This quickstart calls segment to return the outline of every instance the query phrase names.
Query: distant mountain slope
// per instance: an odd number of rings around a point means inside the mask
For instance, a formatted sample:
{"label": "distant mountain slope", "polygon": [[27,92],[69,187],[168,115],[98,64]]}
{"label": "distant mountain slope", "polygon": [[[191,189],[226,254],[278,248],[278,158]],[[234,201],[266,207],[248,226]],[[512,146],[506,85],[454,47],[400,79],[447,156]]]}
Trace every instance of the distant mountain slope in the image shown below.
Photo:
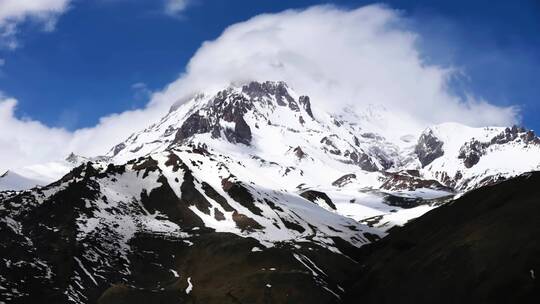
{"label": "distant mountain slope", "polygon": [[106,157],[96,157],[90,158],[77,155],[72,153],[63,160],[55,161],[42,164],[33,165],[8,171],[4,174],[0,176],[0,191],[9,190],[18,191],[30,189],[37,186],[45,186],[58,180],[74,168],[86,162],[91,161],[97,162],[106,160]]}
{"label": "distant mountain slope", "polygon": [[0,191],[11,190],[20,190],[29,189],[43,184],[41,180],[36,180],[20,175],[15,172],[8,171],[0,175]]}
{"label": "distant mountain slope", "polygon": [[483,128],[473,128],[453,123],[446,123],[430,128],[423,132],[415,149],[423,168],[421,171],[423,176],[439,180],[446,185],[457,190],[465,191],[526,172],[540,169],[540,140],[533,131],[518,127],[504,128],[487,127]]}
{"label": "distant mountain slope", "polygon": [[389,236],[366,249],[369,253],[363,260],[361,270],[351,279],[356,282],[349,291],[347,303],[537,303],[540,296],[540,283],[538,275],[540,271],[540,173],[532,172],[497,184],[472,191],[453,202],[431,211],[401,228],[395,228]]}

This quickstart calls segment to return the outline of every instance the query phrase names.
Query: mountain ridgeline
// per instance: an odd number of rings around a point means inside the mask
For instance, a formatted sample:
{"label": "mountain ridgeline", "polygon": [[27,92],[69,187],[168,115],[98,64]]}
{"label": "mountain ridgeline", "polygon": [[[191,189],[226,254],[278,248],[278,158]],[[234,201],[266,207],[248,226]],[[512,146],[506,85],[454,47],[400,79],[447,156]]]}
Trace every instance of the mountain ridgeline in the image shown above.
{"label": "mountain ridgeline", "polygon": [[[538,205],[534,200],[540,180],[535,172],[540,164],[540,140],[532,131],[517,127],[473,128],[454,123],[438,124],[416,134],[391,135],[391,130],[380,129],[389,111],[379,107],[329,114],[317,106],[317,101],[297,93],[284,83],[267,81],[229,87],[216,93],[200,93],[183,103],[174,105],[162,119],[125,139],[103,156],[85,157],[71,155],[64,161],[11,170],[0,177],[0,212],[0,302],[11,303],[357,303],[464,302],[501,302],[513,296],[526,302],[539,292],[536,277],[538,249]],[[514,261],[500,266],[494,261]]]}

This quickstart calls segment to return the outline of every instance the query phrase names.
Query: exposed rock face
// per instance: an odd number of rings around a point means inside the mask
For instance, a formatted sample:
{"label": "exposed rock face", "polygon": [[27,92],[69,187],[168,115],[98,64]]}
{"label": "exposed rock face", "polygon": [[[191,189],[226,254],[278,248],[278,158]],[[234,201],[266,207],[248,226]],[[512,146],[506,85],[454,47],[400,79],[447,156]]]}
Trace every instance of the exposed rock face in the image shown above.
{"label": "exposed rock face", "polygon": [[297,146],[299,147],[297,147],[292,151],[296,154],[295,155],[298,159],[302,159],[306,157],[307,156],[305,152],[301,149],[301,147]]}
{"label": "exposed rock face", "polygon": [[424,204],[426,204],[425,200],[417,197],[411,197],[399,196],[390,194],[386,194],[385,197],[385,203],[389,205],[390,206],[398,207],[406,209],[414,208]]}
{"label": "exposed rock face", "polygon": [[359,151],[355,152],[345,153],[346,158],[347,156],[351,159],[352,163],[357,165],[362,169],[369,172],[374,172],[379,170],[378,166],[376,164],[371,157],[366,154]]}
{"label": "exposed rock face", "polygon": [[[175,142],[183,142],[196,134],[211,133],[213,138],[219,138],[223,135],[227,140],[233,143],[240,143],[248,145],[250,144],[252,137],[250,126],[246,122],[243,116],[253,105],[241,95],[234,95],[226,90],[218,93],[207,107],[191,115],[185,120],[180,128],[177,132],[175,138]],[[234,128],[226,127],[220,122],[234,123]]]}
{"label": "exposed rock face", "polygon": [[381,148],[379,147],[374,146],[369,149],[370,155],[374,158],[381,164],[382,168],[386,170],[390,168],[396,164],[396,162],[394,158]]}
{"label": "exposed rock face", "polygon": [[458,158],[463,160],[466,168],[470,168],[477,164],[484,152],[485,145],[476,140],[473,140],[464,144],[460,149]]}
{"label": "exposed rock face", "polygon": [[118,154],[118,153],[124,149],[125,149],[126,145],[123,143],[121,143],[117,145],[113,148],[113,156]]}
{"label": "exposed rock face", "polygon": [[[254,110],[254,103],[260,103],[271,108],[277,106],[288,107],[292,112],[300,112],[299,104],[290,96],[287,85],[283,82],[251,82],[241,88],[241,92],[236,92],[231,89],[224,90],[217,93],[215,97],[205,106],[198,111],[192,114],[183,122],[181,127],[177,131],[175,138],[175,142],[184,142],[194,135],[198,134],[211,133],[213,138],[219,138],[223,136],[229,141],[233,143],[239,143],[250,145],[252,137],[252,133],[251,128],[244,117],[248,111]],[[311,107],[308,96],[303,96],[298,100],[307,113],[312,117]],[[301,115],[298,118],[301,123],[305,123]],[[225,123],[233,123],[234,127],[230,127]],[[267,124],[271,124],[269,120]]]}
{"label": "exposed rock face", "polygon": [[360,167],[360,168],[369,172],[374,172],[379,170],[379,169],[375,161],[368,155],[363,151],[352,146],[348,149],[342,152],[334,142],[338,135],[332,134],[333,135],[323,137],[320,142],[325,145],[322,148],[332,154],[340,156],[343,155],[347,160],[347,162],[351,163]]}
{"label": "exposed rock face", "polygon": [[[509,151],[524,152],[529,162],[519,170],[540,164],[536,137],[532,132],[517,128],[457,128],[451,125],[437,127],[423,135],[416,148],[425,169],[400,170],[404,168],[418,168],[418,160],[411,152],[414,142],[404,146],[388,141],[355,115],[332,115],[319,110],[314,120],[309,98],[294,93],[283,84],[266,82],[228,88],[214,95],[203,95],[176,107],[159,122],[133,135],[110,152],[112,163],[98,161],[78,167],[52,185],[23,192],[0,192],[0,302],[21,303],[192,303],[336,303],[342,302],[347,282],[371,274],[372,266],[360,246],[379,239],[389,229],[447,201],[453,193],[443,183],[459,190],[497,182],[513,174],[513,168],[476,175],[478,170],[467,170],[498,149],[504,153],[491,158],[504,160]],[[425,279],[420,275],[426,269],[444,279],[437,286],[456,286],[463,281],[444,281],[452,266],[474,268],[467,261],[485,258],[485,254],[469,257],[468,248],[475,248],[483,228],[502,229],[488,222],[473,222],[449,252],[439,250],[457,239],[444,235],[460,229],[459,220],[449,222],[435,221],[427,229],[444,232],[390,245],[399,252],[374,263],[392,263],[394,258],[404,263],[397,268],[397,276],[412,275],[399,295],[406,295]],[[384,285],[400,284],[400,280],[374,274],[375,288],[383,293],[394,290]],[[510,257],[519,261],[524,245],[536,242],[531,238],[516,246]],[[520,216],[516,213],[508,220],[503,212],[491,219],[506,224]],[[497,192],[496,199],[514,199],[518,193]],[[483,267],[473,283],[484,282],[489,269]],[[496,230],[504,236],[520,236],[521,231]],[[471,131],[456,139],[451,136],[456,130]],[[415,249],[429,247],[441,237],[444,241],[424,251]],[[474,214],[476,219],[489,218],[489,208],[485,214]],[[409,262],[426,268],[401,268]],[[498,201],[495,207],[506,208],[506,202]],[[477,205],[469,204],[473,214]],[[496,239],[496,232],[488,238]]]}
{"label": "exposed rock face", "polygon": [[332,185],[338,187],[342,187],[349,183],[357,177],[356,174],[347,174],[339,178],[332,183]]}
{"label": "exposed rock face", "polygon": [[431,129],[421,135],[415,148],[415,152],[423,168],[428,165],[436,159],[444,155],[443,146],[443,142],[437,138]]}
{"label": "exposed rock face", "polygon": [[[292,148],[298,159],[306,158],[315,163],[328,160],[341,162],[371,172],[389,169],[401,163],[404,158],[400,153],[398,146],[357,123],[352,122],[349,118],[322,112],[320,119],[313,119],[313,110],[310,98],[296,93],[283,82],[251,82],[242,86],[233,85],[215,94],[201,94],[192,98],[182,106],[175,106],[163,119],[142,131],[129,137],[118,151],[120,155],[110,152],[111,157],[125,161],[137,157],[144,156],[150,151],[161,151],[190,144],[204,144],[208,137],[214,139],[210,145],[218,144],[220,140],[253,146],[245,151],[249,153],[261,153],[268,149],[268,140],[284,136],[291,140],[286,147],[277,142],[275,147],[286,153]],[[323,150],[321,154],[306,155],[307,151]],[[343,172],[354,172],[355,168],[350,168]],[[282,172],[285,172],[290,165],[286,165]],[[295,146],[302,148],[294,150]]]}
{"label": "exposed rock face", "polygon": [[211,130],[210,124],[207,117],[202,116],[197,112],[188,117],[184,122],[176,134],[176,141],[180,142],[196,134],[207,133]]}
{"label": "exposed rock face", "polygon": [[222,180],[222,187],[235,201],[239,203],[253,213],[253,214],[260,215],[262,214],[262,210],[255,205],[255,201],[253,197],[249,191],[242,183],[234,180],[234,178],[228,178]]}
{"label": "exposed rock face", "polygon": [[80,159],[80,157],[73,153],[73,152],[71,153],[70,153],[68,157],[67,156],[65,160],[68,162],[73,163],[75,163],[73,164],[79,163]]}
{"label": "exposed rock face", "polygon": [[288,92],[286,83],[282,82],[273,82],[267,81],[262,83],[258,82],[251,82],[247,85],[243,86],[242,91],[243,92],[255,100],[259,100],[265,97],[271,98],[270,97],[274,96],[278,105],[283,106],[287,106],[294,111],[298,111],[299,109],[298,105],[294,99],[290,96]]}
{"label": "exposed rock face", "polygon": [[383,137],[377,134],[371,132],[368,132],[361,134],[362,137],[372,139],[383,140]]}
{"label": "exposed rock face", "polygon": [[320,142],[324,144],[324,149],[333,154],[337,155],[341,155],[342,153],[342,151],[336,146],[331,138],[334,137],[336,137],[336,135],[329,135],[331,136],[326,136],[322,138]]}
{"label": "exposed rock face", "polygon": [[524,128],[514,126],[511,128],[507,128],[502,132],[486,142],[481,142],[475,139],[473,139],[463,145],[460,149],[458,158],[462,159],[466,168],[470,168],[478,163],[483,155],[485,155],[487,150],[497,145],[504,145],[513,142],[519,142],[528,145],[540,145],[540,140],[532,130],[528,130]]}
{"label": "exposed rock face", "polygon": [[381,189],[393,191],[397,191],[406,190],[413,191],[417,189],[423,188],[446,191],[452,193],[453,189],[443,185],[439,181],[420,178],[417,170],[408,170],[395,173],[387,173],[388,179],[381,185]]}
{"label": "exposed rock face", "polygon": [[322,200],[323,201],[331,208],[335,210],[336,208],[335,204],[331,200],[326,193],[314,190],[310,190],[303,192],[299,195],[316,204],[318,200]]}
{"label": "exposed rock face", "polygon": [[235,121],[235,126],[236,142],[243,143],[247,145],[249,145],[251,141],[252,137],[251,130],[249,126],[243,118],[242,116]]}
{"label": "exposed rock face", "polygon": [[299,102],[311,118],[314,118],[311,107],[310,98],[307,96],[300,96],[299,98]]}
{"label": "exposed rock face", "polygon": [[524,128],[515,125],[510,128],[506,128],[505,131],[491,139],[490,144],[504,144],[512,141],[519,140],[525,143],[529,144],[540,145],[540,140],[532,130],[528,130]]}

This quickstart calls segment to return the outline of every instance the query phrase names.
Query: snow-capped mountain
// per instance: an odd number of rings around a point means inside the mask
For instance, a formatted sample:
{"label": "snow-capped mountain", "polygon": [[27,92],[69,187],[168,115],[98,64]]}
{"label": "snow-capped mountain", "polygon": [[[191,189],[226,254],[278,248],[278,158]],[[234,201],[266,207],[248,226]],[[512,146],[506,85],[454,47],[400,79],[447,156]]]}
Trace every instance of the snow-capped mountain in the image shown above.
{"label": "snow-capped mountain", "polygon": [[[350,110],[337,114],[327,113],[307,96],[299,94],[282,82],[251,82],[244,85],[233,85],[215,94],[198,94],[188,101],[174,106],[162,119],[115,146],[105,156],[86,158],[72,154],[65,161],[11,171],[0,179],[0,185],[17,184],[13,190],[47,184],[30,190],[0,192],[0,230],[9,242],[0,243],[0,296],[21,302],[43,298],[58,302],[87,303],[115,303],[127,295],[138,295],[147,302],[168,301],[169,297],[211,303],[223,303],[223,287],[233,297],[260,299],[260,287],[278,291],[279,302],[310,303],[324,298],[326,303],[339,302],[344,292],[342,287],[361,247],[386,235],[388,229],[417,217],[453,198],[455,194],[538,168],[540,161],[540,141],[533,132],[518,128],[472,128],[450,123],[430,127],[417,135],[384,136],[378,121],[387,111],[373,106],[360,113]],[[42,183],[17,181],[19,175],[29,180],[39,174]],[[290,285],[295,290],[310,290],[310,296],[289,291]],[[208,280],[216,276],[228,277],[225,288],[222,281]],[[240,263],[243,271],[231,270]],[[247,284],[253,288],[235,288]]]}
{"label": "snow-capped mountain", "polygon": [[[235,176],[265,188],[282,190],[297,195],[307,189],[324,192],[333,202],[336,213],[361,220],[375,216],[385,216],[405,208],[414,207],[425,198],[433,199],[450,195],[453,191],[448,188],[418,189],[397,193],[390,193],[392,189],[380,189],[388,180],[388,171],[397,171],[405,164],[411,162],[411,156],[403,152],[398,145],[371,131],[368,124],[362,125],[362,121],[350,122],[338,116],[325,113],[313,105],[309,97],[298,94],[282,82],[251,83],[241,86],[232,86],[214,95],[199,94],[184,104],[172,107],[170,112],[161,120],[142,131],[132,135],[124,142],[111,149],[107,156],[115,163],[123,163],[127,160],[186,145],[202,147],[212,155],[227,155],[230,163],[242,163],[245,169],[240,172],[232,172]],[[396,215],[388,224],[401,223],[409,219],[410,214],[404,219]],[[424,206],[415,215],[430,210]],[[386,203],[391,196],[393,203]]]}
{"label": "snow-capped mountain", "polygon": [[[525,172],[538,169],[540,162],[540,141],[533,132],[518,127],[506,128],[495,127],[473,128],[454,123],[447,123],[430,127],[416,135],[393,136],[383,129],[389,118],[395,118],[391,112],[375,105],[361,110],[351,107],[334,114],[323,111],[308,96],[297,93],[284,82],[252,82],[242,85],[233,85],[214,94],[198,94],[187,101],[174,105],[162,119],[115,146],[105,156],[90,158],[71,155],[64,161],[29,167],[9,172],[0,182],[1,189],[18,190],[51,183],[76,166],[86,161],[123,164],[131,160],[188,146],[200,147],[212,155],[226,156],[224,162],[228,165],[241,162],[244,169],[230,173],[243,181],[270,189],[278,189],[297,196],[304,190],[321,191],[332,200],[336,213],[375,225],[384,230],[395,224],[401,224],[434,207],[433,201]],[[217,172],[206,171],[210,176]]]}
{"label": "snow-capped mountain", "polygon": [[[537,169],[540,163],[540,141],[533,132],[519,128],[473,128],[453,123],[447,123],[431,127],[417,135],[383,137],[382,123],[391,113],[383,108],[372,106],[362,111],[349,108],[339,114],[331,114],[322,110],[307,96],[299,94],[282,82],[252,82],[244,85],[233,85],[215,94],[199,94],[187,102],[172,107],[169,113],[158,122],[135,134],[112,149],[107,155],[114,163],[122,163],[128,160],[188,144],[203,147],[211,153],[226,155],[233,161],[240,162],[253,174],[246,176],[246,180],[271,189],[282,189],[290,193],[298,193],[305,188],[324,192],[335,204],[337,213],[376,225],[372,218],[384,229],[396,224],[400,224],[433,208],[432,200],[445,198],[457,192],[469,190],[499,180]],[[246,173],[234,173],[240,177]]]}

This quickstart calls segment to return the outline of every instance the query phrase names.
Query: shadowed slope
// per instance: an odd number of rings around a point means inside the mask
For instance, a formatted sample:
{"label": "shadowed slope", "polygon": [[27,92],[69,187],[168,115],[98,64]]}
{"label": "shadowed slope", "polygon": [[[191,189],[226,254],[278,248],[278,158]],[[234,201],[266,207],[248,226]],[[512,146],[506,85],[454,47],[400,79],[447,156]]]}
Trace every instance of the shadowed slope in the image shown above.
{"label": "shadowed slope", "polygon": [[452,203],[433,210],[403,227],[395,229],[387,238],[366,248],[369,252],[362,269],[358,274],[348,296],[348,302],[353,303],[528,303],[536,303],[540,297],[540,284],[538,276],[540,270],[540,172],[525,174],[507,181],[470,192]]}

